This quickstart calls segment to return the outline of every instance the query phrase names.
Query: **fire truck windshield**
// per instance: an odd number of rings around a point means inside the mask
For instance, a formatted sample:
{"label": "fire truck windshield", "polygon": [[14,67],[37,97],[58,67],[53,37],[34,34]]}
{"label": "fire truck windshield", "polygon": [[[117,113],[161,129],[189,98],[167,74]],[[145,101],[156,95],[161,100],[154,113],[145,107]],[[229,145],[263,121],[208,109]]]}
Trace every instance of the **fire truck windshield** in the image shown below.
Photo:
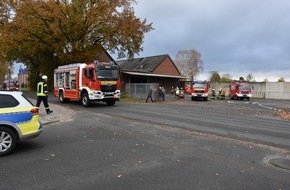
{"label": "fire truck windshield", "polygon": [[96,70],[96,75],[98,80],[118,80],[119,76],[119,73],[117,69],[100,69]]}
{"label": "fire truck windshield", "polygon": [[206,83],[194,83],[193,86],[195,88],[205,88],[206,87]]}
{"label": "fire truck windshield", "polygon": [[250,84],[242,83],[239,85],[239,89],[242,90],[250,90],[251,89],[251,85]]}

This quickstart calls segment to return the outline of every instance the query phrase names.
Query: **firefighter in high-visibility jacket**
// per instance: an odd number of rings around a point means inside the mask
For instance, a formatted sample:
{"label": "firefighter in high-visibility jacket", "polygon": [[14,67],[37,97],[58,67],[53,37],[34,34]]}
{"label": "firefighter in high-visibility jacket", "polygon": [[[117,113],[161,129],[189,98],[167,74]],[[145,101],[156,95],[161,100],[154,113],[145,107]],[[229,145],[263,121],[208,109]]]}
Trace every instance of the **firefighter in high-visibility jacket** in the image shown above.
{"label": "firefighter in high-visibility jacket", "polygon": [[38,82],[37,87],[37,101],[36,106],[39,110],[39,107],[42,101],[43,101],[45,109],[48,115],[49,114],[53,112],[54,111],[50,110],[48,102],[48,94],[47,81],[47,77],[48,76],[44,75],[43,74],[41,82]]}

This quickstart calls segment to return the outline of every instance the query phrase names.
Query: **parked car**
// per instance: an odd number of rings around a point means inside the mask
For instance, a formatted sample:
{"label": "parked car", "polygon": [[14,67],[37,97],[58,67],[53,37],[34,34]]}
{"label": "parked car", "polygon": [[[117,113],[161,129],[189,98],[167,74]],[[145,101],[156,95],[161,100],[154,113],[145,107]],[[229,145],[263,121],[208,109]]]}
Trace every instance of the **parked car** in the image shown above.
{"label": "parked car", "polygon": [[19,86],[17,81],[4,81],[2,85],[2,90],[6,90],[17,91],[19,90]]}
{"label": "parked car", "polygon": [[42,129],[42,125],[39,119],[39,114],[38,110],[23,94],[23,92],[15,91],[5,91],[1,90],[0,93],[0,157],[11,153],[16,146],[18,142],[36,137],[41,133]]}

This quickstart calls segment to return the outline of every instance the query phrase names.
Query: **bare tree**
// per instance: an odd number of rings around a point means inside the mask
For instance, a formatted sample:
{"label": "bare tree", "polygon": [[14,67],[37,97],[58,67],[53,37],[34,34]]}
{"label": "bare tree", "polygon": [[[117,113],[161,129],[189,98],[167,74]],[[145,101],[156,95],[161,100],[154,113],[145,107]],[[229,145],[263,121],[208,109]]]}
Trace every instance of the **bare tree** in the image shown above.
{"label": "bare tree", "polygon": [[192,50],[182,50],[178,51],[178,52],[175,59],[175,63],[179,70],[183,76],[188,77],[192,80],[193,80],[196,75],[203,70],[203,62],[201,59],[201,54],[197,51],[194,49],[190,49]]}
{"label": "bare tree", "polygon": [[246,80],[250,82],[253,82],[254,80],[254,75],[251,73],[250,73],[246,76]]}

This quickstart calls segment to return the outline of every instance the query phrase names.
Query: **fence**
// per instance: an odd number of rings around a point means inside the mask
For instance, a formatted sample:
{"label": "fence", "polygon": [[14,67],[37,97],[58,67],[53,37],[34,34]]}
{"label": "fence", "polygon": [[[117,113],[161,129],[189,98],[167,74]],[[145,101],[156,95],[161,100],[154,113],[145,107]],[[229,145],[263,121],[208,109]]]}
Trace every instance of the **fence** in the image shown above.
{"label": "fence", "polygon": [[[253,91],[253,98],[274,99],[290,99],[290,82],[253,82],[252,85],[254,90]],[[152,96],[155,101],[159,100],[158,92],[159,94],[159,83],[127,83],[126,86],[126,92],[128,96],[128,97],[135,98],[146,99],[150,88],[150,86],[153,90]],[[227,94],[229,94],[229,84],[231,83],[211,83],[210,87],[211,87],[212,90],[213,88],[217,90],[221,88],[223,88],[227,90]]]}
{"label": "fence", "polygon": [[148,95],[148,93],[151,87],[153,89],[152,94],[152,98],[156,101],[160,100],[159,99],[158,92],[159,94],[159,83],[127,83],[126,86],[126,92],[127,96],[131,98],[135,98],[146,99]]}
{"label": "fence", "polygon": [[[274,99],[290,99],[290,82],[254,82],[252,83],[253,89],[253,97],[255,98]],[[213,88],[218,89],[223,88],[227,90],[227,94],[229,94],[228,89],[229,91],[229,84],[231,83],[213,83],[211,84],[211,88]]]}

